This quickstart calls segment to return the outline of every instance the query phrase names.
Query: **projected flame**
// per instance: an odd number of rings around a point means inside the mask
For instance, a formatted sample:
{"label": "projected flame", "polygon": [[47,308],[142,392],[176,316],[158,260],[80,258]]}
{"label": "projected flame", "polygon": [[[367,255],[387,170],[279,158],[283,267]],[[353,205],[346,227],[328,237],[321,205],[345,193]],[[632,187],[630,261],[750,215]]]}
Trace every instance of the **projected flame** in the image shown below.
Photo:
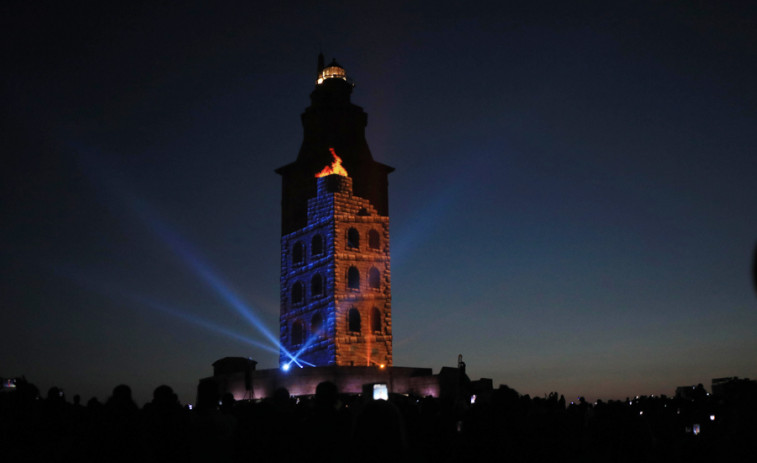
{"label": "projected flame", "polygon": [[335,174],[343,176],[348,176],[346,169],[342,165],[342,160],[335,152],[334,148],[329,148],[334,160],[330,166],[326,166],[319,173],[315,174],[315,177],[318,178],[330,175]]}

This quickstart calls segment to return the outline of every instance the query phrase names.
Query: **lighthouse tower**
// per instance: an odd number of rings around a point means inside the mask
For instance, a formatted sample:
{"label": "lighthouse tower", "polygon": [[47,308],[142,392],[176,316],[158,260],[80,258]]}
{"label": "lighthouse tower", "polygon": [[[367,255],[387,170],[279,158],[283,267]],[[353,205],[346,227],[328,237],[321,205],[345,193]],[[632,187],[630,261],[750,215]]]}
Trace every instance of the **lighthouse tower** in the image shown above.
{"label": "lighthouse tower", "polygon": [[[283,387],[293,396],[313,396],[319,384],[328,381],[344,394],[371,394],[375,398],[386,398],[389,393],[470,399],[470,383],[461,360],[456,368],[443,367],[438,375],[434,375],[431,368],[393,366],[388,176],[394,169],[374,160],[365,139],[366,113],[350,101],[353,86],[344,69],[333,60],[327,67],[321,54],[318,63],[315,87],[310,96],[311,103],[301,116],[304,138],[297,159],[275,171],[282,177],[279,368],[257,370],[255,361],[248,357],[224,357],[213,363],[213,376],[200,380],[218,388],[219,394],[230,393],[238,400],[271,397]],[[481,380],[487,388],[491,391],[491,380]]]}
{"label": "lighthouse tower", "polygon": [[391,286],[388,203],[388,175],[394,169],[374,161],[365,139],[366,112],[349,101],[353,86],[344,69],[334,61],[325,67],[322,54],[319,58],[315,89],[311,94],[311,104],[302,115],[304,138],[298,157],[294,162],[277,169],[282,178],[282,213],[280,313],[280,364],[283,368],[317,366],[392,366]]}

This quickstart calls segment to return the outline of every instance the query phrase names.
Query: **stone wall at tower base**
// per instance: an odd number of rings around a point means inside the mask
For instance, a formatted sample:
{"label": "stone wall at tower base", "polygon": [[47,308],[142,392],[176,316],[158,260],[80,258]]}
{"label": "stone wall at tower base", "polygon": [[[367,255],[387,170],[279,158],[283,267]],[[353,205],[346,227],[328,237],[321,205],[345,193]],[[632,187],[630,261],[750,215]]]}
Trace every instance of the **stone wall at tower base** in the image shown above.
{"label": "stone wall at tower base", "polygon": [[438,398],[459,396],[470,382],[464,371],[457,368],[443,367],[439,374],[434,375],[431,368],[405,367],[387,367],[383,368],[362,366],[349,367],[341,366],[328,366],[324,367],[291,368],[288,372],[277,369],[246,371],[213,375],[199,381],[215,381],[221,394],[229,392],[238,400],[255,400],[271,397],[277,388],[286,388],[292,396],[305,396],[314,395],[317,385],[325,380],[335,384],[341,394],[362,394],[365,387],[375,384],[386,384],[389,393],[412,395],[420,397],[432,396]]}

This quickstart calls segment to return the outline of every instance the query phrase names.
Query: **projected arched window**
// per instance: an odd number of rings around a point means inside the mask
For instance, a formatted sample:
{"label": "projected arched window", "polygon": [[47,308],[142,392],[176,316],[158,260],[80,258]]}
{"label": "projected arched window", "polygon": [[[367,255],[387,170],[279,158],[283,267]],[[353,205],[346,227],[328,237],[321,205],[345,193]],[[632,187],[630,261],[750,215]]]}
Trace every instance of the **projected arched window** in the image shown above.
{"label": "projected arched window", "polygon": [[360,276],[359,272],[357,268],[353,266],[351,266],[348,271],[347,277],[348,289],[360,289]]}
{"label": "projected arched window", "polygon": [[358,230],[354,228],[349,228],[347,236],[347,246],[353,248],[359,249],[360,243],[360,236]]}
{"label": "projected arched window", "polygon": [[296,282],[292,288],[291,295],[291,299],[293,304],[299,304],[303,302],[304,290],[304,285],[300,282]]}
{"label": "projected arched window", "polygon": [[318,234],[313,237],[311,241],[311,252],[312,256],[318,256],[322,255],[323,251],[323,240],[322,236]]}
{"label": "projected arched window", "polygon": [[293,247],[292,254],[292,262],[296,264],[302,263],[304,259],[304,246],[302,242],[298,241]]}
{"label": "projected arched window", "polygon": [[311,293],[313,297],[321,296],[323,293],[323,277],[319,274],[315,274],[311,280]]}
{"label": "projected arched window", "polygon": [[298,321],[293,322],[292,327],[292,337],[291,339],[292,345],[301,345],[304,341],[304,326],[303,322],[298,320]]}
{"label": "projected arched window", "polygon": [[361,330],[361,319],[359,311],[354,307],[349,310],[348,319],[348,327],[349,331],[359,333]]}
{"label": "projected arched window", "polygon": [[322,318],[320,314],[321,313],[315,313],[311,319],[311,330],[314,335],[319,335],[322,328]]}
{"label": "projected arched window", "polygon": [[380,272],[374,267],[372,267],[369,271],[368,279],[369,283],[369,286],[373,289],[379,289],[380,287]]}
{"label": "projected arched window", "polygon": [[371,329],[374,333],[377,332],[381,332],[381,314],[378,308],[374,307],[371,313]]}
{"label": "projected arched window", "polygon": [[369,247],[372,249],[376,250],[380,249],[380,238],[379,233],[375,230],[370,230],[368,235]]}

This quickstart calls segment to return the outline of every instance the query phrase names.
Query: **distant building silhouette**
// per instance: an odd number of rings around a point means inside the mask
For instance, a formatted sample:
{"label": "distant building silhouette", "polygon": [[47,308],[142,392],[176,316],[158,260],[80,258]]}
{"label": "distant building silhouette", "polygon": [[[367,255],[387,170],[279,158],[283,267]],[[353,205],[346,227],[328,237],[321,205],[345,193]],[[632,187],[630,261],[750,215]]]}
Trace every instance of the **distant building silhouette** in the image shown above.
{"label": "distant building silhouette", "polygon": [[748,398],[752,399],[757,398],[757,382],[748,378],[730,377],[725,377],[721,378],[716,378],[712,379],[712,394],[721,398],[742,401]]}

